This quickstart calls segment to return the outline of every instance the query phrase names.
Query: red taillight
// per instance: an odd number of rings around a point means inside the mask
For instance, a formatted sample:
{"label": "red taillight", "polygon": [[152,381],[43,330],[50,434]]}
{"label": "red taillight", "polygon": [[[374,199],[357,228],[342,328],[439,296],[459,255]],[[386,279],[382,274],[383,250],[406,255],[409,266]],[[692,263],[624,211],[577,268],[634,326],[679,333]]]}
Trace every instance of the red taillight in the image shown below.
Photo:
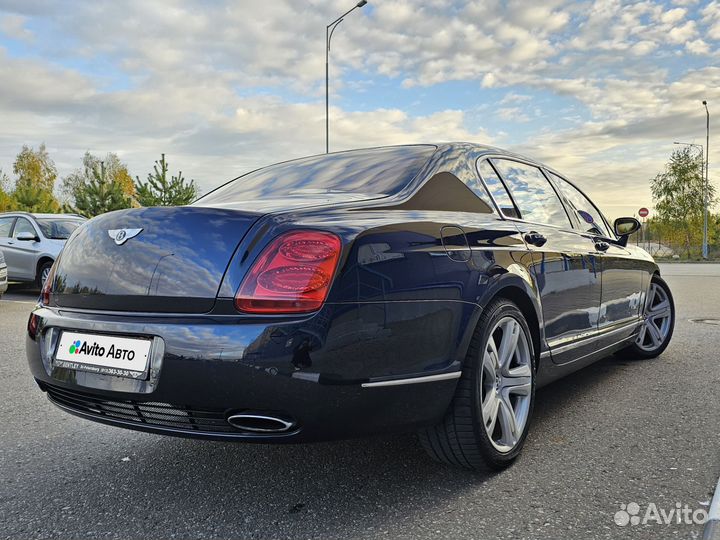
{"label": "red taillight", "polygon": [[27,329],[29,335],[33,340],[36,337],[39,324],[39,317],[35,313],[31,313],[28,320]]}
{"label": "red taillight", "polygon": [[50,304],[50,300],[54,279],[56,265],[54,263],[49,273],[42,288],[41,293],[41,303],[43,306],[47,306]]}
{"label": "red taillight", "polygon": [[244,279],[235,298],[235,305],[238,310],[249,313],[277,314],[310,312],[319,309],[325,300],[339,259],[341,244],[340,239],[332,233],[315,231],[293,231],[280,236],[265,248]]}

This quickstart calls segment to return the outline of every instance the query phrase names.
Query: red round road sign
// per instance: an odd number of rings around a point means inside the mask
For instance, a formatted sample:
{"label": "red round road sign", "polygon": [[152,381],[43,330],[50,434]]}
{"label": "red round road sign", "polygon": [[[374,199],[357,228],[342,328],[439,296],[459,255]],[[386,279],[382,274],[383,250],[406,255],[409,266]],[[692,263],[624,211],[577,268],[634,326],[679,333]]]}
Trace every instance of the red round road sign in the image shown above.
{"label": "red round road sign", "polygon": [[649,215],[649,211],[648,209],[643,207],[644,208],[640,208],[638,213],[640,217],[644,218],[648,216]]}

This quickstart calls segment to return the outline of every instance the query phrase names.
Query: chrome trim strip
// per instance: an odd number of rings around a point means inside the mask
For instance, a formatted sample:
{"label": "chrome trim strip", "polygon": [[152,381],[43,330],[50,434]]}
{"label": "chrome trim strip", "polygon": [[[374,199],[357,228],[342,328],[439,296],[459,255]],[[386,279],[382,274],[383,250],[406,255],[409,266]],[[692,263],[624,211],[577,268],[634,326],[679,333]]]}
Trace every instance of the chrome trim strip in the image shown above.
{"label": "chrome trim strip", "polygon": [[562,366],[567,366],[591,356],[600,354],[604,351],[625,343],[630,343],[637,335],[637,331],[627,338],[622,339],[599,349],[595,351],[590,352],[584,355],[567,362],[558,365]]}
{"label": "chrome trim strip", "polygon": [[457,371],[455,372],[425,376],[402,379],[397,379],[365,383],[360,384],[362,388],[396,386],[401,385],[416,384],[430,382],[460,378],[462,371]]}
{"label": "chrome trim strip", "polygon": [[548,345],[553,353],[561,353],[574,348],[579,345],[588,343],[629,329],[642,323],[642,319],[637,318],[619,327],[608,330],[605,329],[596,331],[592,333],[585,334],[569,343],[561,345],[560,344],[567,340],[561,340],[559,344],[556,339],[556,345],[548,342]]}
{"label": "chrome trim strip", "polygon": [[540,353],[540,359],[542,359],[549,358],[551,355],[550,351],[544,351]]}

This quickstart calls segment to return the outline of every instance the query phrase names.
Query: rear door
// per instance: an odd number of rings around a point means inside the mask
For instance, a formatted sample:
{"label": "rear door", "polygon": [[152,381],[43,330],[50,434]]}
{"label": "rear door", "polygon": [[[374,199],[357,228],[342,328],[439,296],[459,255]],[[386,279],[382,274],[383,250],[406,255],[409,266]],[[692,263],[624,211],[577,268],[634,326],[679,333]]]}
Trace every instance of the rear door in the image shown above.
{"label": "rear door", "polygon": [[602,300],[598,324],[599,336],[599,348],[609,346],[631,335],[635,329],[640,315],[644,276],[646,272],[637,262],[630,251],[617,243],[607,222],[597,208],[580,190],[567,180],[549,171],[551,178],[569,204],[572,214],[581,230],[592,237],[596,248],[596,255],[602,268]]}
{"label": "rear door", "polygon": [[7,264],[9,268],[12,266],[14,276],[19,279],[33,280],[36,276],[36,263],[37,259],[39,242],[36,240],[18,240],[18,236],[22,233],[31,233],[38,239],[40,234],[36,230],[31,222],[25,217],[18,217],[13,228],[12,235],[7,241],[8,246],[4,251]]}
{"label": "rear door", "polygon": [[505,158],[492,158],[490,162],[509,190],[515,210],[508,217],[515,220],[532,254],[532,269],[541,298],[544,322],[545,337],[555,363],[565,363],[596,351],[595,339],[589,339],[596,333],[601,300],[601,275],[592,238],[573,229],[571,220],[557,192],[538,166]]}
{"label": "rear door", "polygon": [[8,270],[8,275],[16,278],[14,269],[11,265],[8,255],[10,246],[9,242],[13,226],[16,219],[14,216],[0,216],[0,250],[2,250]]}

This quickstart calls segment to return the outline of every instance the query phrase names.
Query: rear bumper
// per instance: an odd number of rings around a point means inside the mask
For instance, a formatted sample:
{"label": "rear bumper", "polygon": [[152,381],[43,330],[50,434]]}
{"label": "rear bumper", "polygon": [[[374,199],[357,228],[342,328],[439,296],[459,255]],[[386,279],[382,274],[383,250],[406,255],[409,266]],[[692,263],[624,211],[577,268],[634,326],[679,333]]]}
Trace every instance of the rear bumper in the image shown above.
{"label": "rear bumper", "polygon": [[[378,334],[379,345],[362,338],[347,345],[348,337],[332,331],[337,311],[330,305],[317,314],[302,320],[255,323],[228,318],[206,316],[169,318],[78,313],[38,307],[33,314],[39,319],[36,333],[27,337],[27,355],[32,374],[53,403],[66,411],[91,420],[132,429],[177,436],[256,442],[299,442],[343,438],[414,428],[440,421],[454,393],[460,366],[450,361],[434,362],[428,370],[429,359],[397,359],[388,347],[388,359],[368,357],[368,352],[377,352],[388,334]],[[154,337],[148,378],[141,380],[70,370],[53,365],[52,359],[59,334],[64,330]],[[293,428],[281,433],[253,433],[235,428],[225,421],[231,414],[260,411],[293,420]]]}

